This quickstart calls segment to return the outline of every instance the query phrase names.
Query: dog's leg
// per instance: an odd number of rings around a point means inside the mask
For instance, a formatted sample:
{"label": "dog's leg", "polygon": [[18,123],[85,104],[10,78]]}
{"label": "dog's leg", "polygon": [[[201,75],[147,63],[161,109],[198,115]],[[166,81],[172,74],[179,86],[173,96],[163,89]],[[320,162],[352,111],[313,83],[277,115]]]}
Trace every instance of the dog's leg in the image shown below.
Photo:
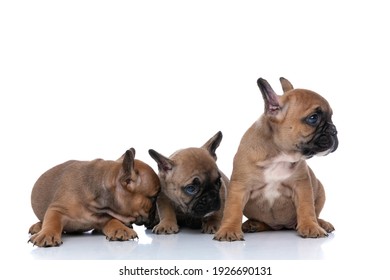
{"label": "dog's leg", "polygon": [[312,187],[309,179],[306,180],[298,181],[294,187],[294,203],[296,208],[297,214],[297,233],[303,237],[317,238],[318,237],[324,237],[328,235],[326,231],[319,224],[317,218],[314,201]]}
{"label": "dog's leg", "polygon": [[[58,246],[62,244],[61,236],[63,228],[62,220],[64,215],[58,211],[54,209],[49,207],[44,217],[41,230],[35,234],[30,237],[29,242],[34,243],[32,244],[41,247],[45,247]],[[36,224],[32,226],[36,226]]]}
{"label": "dog's leg", "polygon": [[251,233],[256,232],[267,231],[272,230],[272,228],[263,222],[251,219],[249,219],[242,224],[242,229],[244,233]]}
{"label": "dog's leg", "polygon": [[223,241],[236,241],[238,240],[243,241],[244,237],[241,226],[242,225],[243,209],[248,199],[247,194],[246,196],[245,186],[235,181],[231,181],[229,186],[228,193],[222,220],[221,225],[219,229],[214,236],[214,240]]}
{"label": "dog's leg", "polygon": [[174,234],[178,232],[179,232],[179,227],[177,223],[177,220],[175,211],[171,203],[167,197],[162,193],[158,196],[157,203],[157,208],[160,221],[159,222],[153,229],[152,232],[158,234]]}
{"label": "dog's leg", "polygon": [[107,239],[111,241],[126,241],[132,239],[138,238],[138,236],[136,232],[130,227],[124,225],[123,223],[116,219],[111,219],[103,226],[102,231],[106,236]]}
{"label": "dog's leg", "polygon": [[325,192],[323,186],[319,180],[317,180],[318,186],[318,191],[317,196],[314,203],[315,203],[315,210],[318,223],[325,231],[329,233],[335,230],[334,226],[331,223],[324,220],[318,218],[323,207],[325,203]]}

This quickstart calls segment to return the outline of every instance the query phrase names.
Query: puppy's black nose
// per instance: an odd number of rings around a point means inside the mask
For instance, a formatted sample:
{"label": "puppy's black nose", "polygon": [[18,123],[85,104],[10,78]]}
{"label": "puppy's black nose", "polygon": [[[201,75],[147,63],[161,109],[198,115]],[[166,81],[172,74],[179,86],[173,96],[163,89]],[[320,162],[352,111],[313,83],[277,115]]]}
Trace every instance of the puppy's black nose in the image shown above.
{"label": "puppy's black nose", "polygon": [[332,136],[338,135],[336,134],[338,133],[336,128],[334,124],[333,126],[333,123],[328,122],[328,125],[326,131],[328,133]]}

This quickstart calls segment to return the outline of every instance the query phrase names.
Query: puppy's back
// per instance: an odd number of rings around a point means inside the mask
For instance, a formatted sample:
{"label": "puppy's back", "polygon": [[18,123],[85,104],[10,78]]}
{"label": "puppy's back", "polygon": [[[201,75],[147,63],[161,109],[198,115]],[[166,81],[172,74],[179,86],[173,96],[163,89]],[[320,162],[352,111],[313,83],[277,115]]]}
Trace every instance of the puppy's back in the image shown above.
{"label": "puppy's back", "polygon": [[71,160],[56,166],[50,169],[41,175],[36,182],[32,190],[31,197],[31,202],[33,210],[38,219],[42,221],[46,211],[53,200],[59,188],[65,184],[66,184],[66,176],[65,171],[71,167],[73,165],[77,165],[77,161]]}

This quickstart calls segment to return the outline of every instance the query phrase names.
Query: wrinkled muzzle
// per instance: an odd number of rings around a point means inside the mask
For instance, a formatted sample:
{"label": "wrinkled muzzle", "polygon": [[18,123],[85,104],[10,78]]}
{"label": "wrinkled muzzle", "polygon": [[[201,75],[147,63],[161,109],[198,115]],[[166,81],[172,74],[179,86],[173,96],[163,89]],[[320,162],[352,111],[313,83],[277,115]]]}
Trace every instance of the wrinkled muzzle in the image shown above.
{"label": "wrinkled muzzle", "polygon": [[154,203],[150,209],[147,217],[139,216],[138,216],[136,221],[134,223],[137,225],[143,225],[147,228],[149,229],[153,227],[158,223],[157,218],[158,220],[157,214],[156,216],[157,210],[156,203]]}
{"label": "wrinkled muzzle", "polygon": [[303,155],[309,158],[315,155],[326,155],[335,151],[338,147],[337,128],[330,122],[328,122],[319,129],[311,140],[305,144],[301,145],[301,151]]}
{"label": "wrinkled muzzle", "polygon": [[219,191],[214,189],[215,190],[211,190],[203,192],[202,194],[193,205],[191,212],[194,216],[198,217],[202,217],[209,213],[219,210],[221,206],[221,200],[219,195]]}

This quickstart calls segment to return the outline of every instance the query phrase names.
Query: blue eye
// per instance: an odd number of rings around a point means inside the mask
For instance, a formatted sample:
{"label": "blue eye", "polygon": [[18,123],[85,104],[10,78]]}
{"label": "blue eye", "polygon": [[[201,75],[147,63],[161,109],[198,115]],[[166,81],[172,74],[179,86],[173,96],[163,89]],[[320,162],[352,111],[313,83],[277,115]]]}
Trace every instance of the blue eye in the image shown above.
{"label": "blue eye", "polygon": [[319,116],[317,113],[315,113],[313,114],[308,117],[307,117],[306,121],[308,124],[313,126],[317,124],[319,120],[320,117]]}
{"label": "blue eye", "polygon": [[191,184],[189,185],[188,185],[184,187],[184,191],[189,195],[191,195],[191,196],[196,194],[199,190],[199,186],[197,185]]}

